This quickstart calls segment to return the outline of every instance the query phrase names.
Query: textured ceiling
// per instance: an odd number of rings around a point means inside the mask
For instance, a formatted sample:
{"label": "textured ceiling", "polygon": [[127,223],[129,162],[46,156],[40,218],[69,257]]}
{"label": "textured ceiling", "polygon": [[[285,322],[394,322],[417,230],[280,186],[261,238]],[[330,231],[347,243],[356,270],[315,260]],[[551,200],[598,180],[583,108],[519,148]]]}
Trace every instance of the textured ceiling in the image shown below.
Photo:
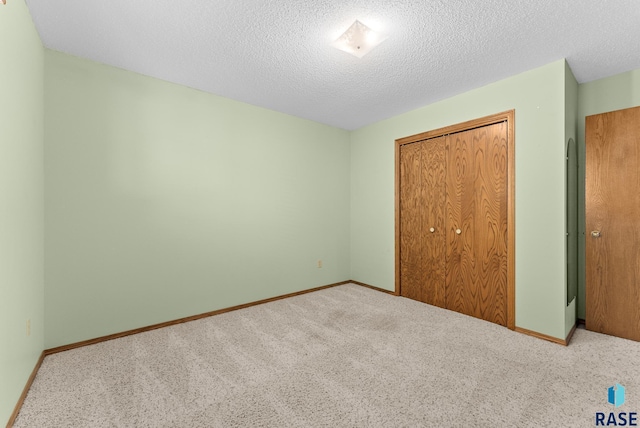
{"label": "textured ceiling", "polygon": [[[640,0],[302,0],[63,0],[26,0],[45,47],[252,104],[351,130],[566,57],[579,83],[640,68]],[[356,19],[388,35],[388,39],[361,60],[329,46]]]}

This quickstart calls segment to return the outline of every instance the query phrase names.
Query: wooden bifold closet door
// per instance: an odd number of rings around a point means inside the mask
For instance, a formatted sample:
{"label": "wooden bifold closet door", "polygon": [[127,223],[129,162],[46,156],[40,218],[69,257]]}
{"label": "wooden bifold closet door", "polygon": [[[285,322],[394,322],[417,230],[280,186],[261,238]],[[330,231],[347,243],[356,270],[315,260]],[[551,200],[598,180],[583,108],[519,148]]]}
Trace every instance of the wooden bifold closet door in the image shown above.
{"label": "wooden bifold closet door", "polygon": [[[400,178],[403,184],[400,198],[401,224],[400,250],[401,260],[402,295],[415,300],[445,308],[445,249],[446,245],[445,234],[445,172],[446,168],[445,147],[445,136],[429,140],[429,143],[416,143],[403,146],[400,153]],[[424,288],[425,282],[431,285]]]}
{"label": "wooden bifold closet door", "polygon": [[509,127],[508,116],[505,120],[483,124],[481,120],[459,125],[456,133],[450,127],[397,141],[397,201],[396,260],[397,264],[396,287],[400,295],[479,318],[515,329],[513,279],[509,280],[513,264],[509,257],[509,213]]}

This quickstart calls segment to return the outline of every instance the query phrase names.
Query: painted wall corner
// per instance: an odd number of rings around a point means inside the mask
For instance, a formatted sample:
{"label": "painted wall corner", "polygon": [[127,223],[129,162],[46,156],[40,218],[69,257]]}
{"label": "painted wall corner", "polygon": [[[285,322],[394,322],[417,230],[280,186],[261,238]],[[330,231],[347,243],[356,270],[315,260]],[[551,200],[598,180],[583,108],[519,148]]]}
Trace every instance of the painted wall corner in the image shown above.
{"label": "painted wall corner", "polygon": [[8,420],[44,347],[44,328],[43,217],[43,48],[24,0],[12,0],[0,7],[0,108],[4,120],[0,129],[0,237],[0,355],[0,424]]}

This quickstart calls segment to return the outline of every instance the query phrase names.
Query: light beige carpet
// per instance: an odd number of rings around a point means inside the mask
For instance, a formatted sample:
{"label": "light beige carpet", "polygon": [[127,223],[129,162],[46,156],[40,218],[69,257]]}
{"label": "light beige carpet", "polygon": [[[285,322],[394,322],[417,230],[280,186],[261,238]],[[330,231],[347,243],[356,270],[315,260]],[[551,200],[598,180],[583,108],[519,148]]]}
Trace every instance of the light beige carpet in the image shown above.
{"label": "light beige carpet", "polygon": [[640,412],[640,344],[578,329],[569,347],[563,347],[463,315],[349,284],[58,354],[46,358],[27,397],[15,427],[477,427],[594,427],[595,413],[615,410],[607,401],[607,389],[618,382],[626,387],[626,403],[614,412]]}

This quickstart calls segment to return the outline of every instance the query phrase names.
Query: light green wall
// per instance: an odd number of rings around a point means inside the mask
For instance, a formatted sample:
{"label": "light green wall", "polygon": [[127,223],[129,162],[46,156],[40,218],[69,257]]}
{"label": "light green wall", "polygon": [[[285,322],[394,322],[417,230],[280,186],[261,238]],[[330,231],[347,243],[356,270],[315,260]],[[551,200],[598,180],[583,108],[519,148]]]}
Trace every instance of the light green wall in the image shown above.
{"label": "light green wall", "polygon": [[[44,346],[43,305],[43,91],[43,48],[36,32],[24,0],[12,0],[0,6],[0,426],[8,420]],[[27,337],[26,324],[31,319],[31,335]]]}
{"label": "light green wall", "polygon": [[569,334],[576,322],[576,302],[578,275],[578,229],[577,225],[578,217],[577,181],[578,179],[576,145],[577,133],[578,95],[578,84],[567,62],[565,63],[565,146],[571,138],[573,143],[566,154],[566,172],[567,176],[565,190],[567,199],[566,208],[566,264],[567,268],[566,279],[567,285],[565,297],[566,306],[565,313],[565,337]]}
{"label": "light green wall", "polygon": [[[585,165],[585,117],[591,115],[633,107],[640,105],[640,69],[579,85],[578,104],[578,149],[580,165]],[[578,300],[578,318],[585,319],[585,221],[584,214],[585,210],[584,197],[584,168],[580,168],[579,191],[580,198],[579,203],[579,228],[580,232],[579,249],[579,277]]]}
{"label": "light green wall", "polygon": [[[48,50],[45,54],[45,154],[46,348],[56,346],[341,281],[349,279],[350,254],[349,249],[349,132]],[[318,259],[323,260],[323,269],[316,268]]]}
{"label": "light green wall", "polygon": [[516,326],[560,338],[565,339],[566,276],[565,237],[565,163],[564,148],[565,126],[565,61],[562,60],[363,128],[353,132],[351,138],[351,275],[353,279],[389,290],[394,290],[394,140],[403,137],[515,108],[516,274]]}

